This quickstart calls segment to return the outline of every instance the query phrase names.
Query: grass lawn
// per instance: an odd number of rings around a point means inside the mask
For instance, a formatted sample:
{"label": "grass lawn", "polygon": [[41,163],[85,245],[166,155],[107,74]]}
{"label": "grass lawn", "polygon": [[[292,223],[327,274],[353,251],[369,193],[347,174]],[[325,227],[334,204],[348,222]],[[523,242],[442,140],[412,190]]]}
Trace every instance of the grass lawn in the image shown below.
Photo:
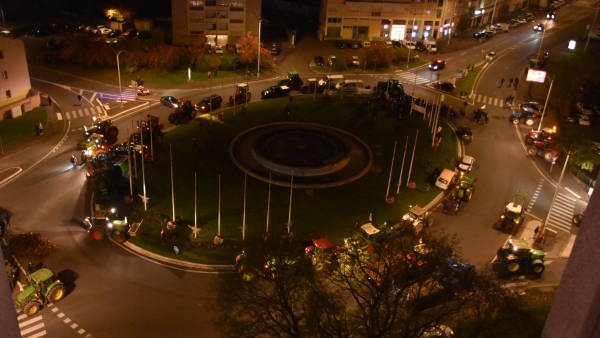
{"label": "grass lawn", "polygon": [[[376,122],[368,115],[361,115],[356,108],[360,98],[334,96],[328,106],[323,105],[322,96],[303,95],[294,97],[292,116],[286,116],[283,109],[290,102],[285,98],[254,102],[248,106],[246,113],[241,114],[239,106],[234,117],[233,108],[224,109],[224,121],[207,116],[176,128],[166,134],[160,150],[155,147],[155,161],[146,165],[145,178],[149,212],[172,216],[169,156],[169,144],[172,148],[176,215],[181,217],[183,225],[177,228],[175,241],[190,237],[191,231],[186,225],[194,224],[194,174],[197,173],[197,215],[202,247],[193,254],[182,251],[179,258],[205,263],[231,263],[235,245],[241,248],[244,188],[244,175],[229,158],[229,144],[237,134],[254,126],[274,122],[291,121],[319,123],[337,127],[356,135],[369,145],[374,155],[374,163],[369,173],[358,180],[340,187],[310,191],[294,189],[291,215],[293,233],[300,238],[328,237],[335,243],[339,243],[351,233],[356,222],[367,221],[371,212],[377,224],[398,222],[411,204],[425,205],[440,192],[434,188],[425,193],[428,159],[433,160],[430,169],[454,168],[457,150],[457,141],[453,130],[440,120],[445,147],[440,151],[432,149],[431,129],[421,115],[416,113],[407,120],[398,120],[395,114],[380,113]],[[246,241],[259,240],[266,229],[268,183],[247,177]],[[273,237],[286,234],[291,189],[272,185],[269,231]],[[173,244],[163,245],[159,237],[160,228],[149,226],[141,230],[145,234],[133,241],[146,248],[171,255]],[[211,250],[211,244],[217,232],[218,216],[219,174],[221,182],[221,211],[220,218],[221,234],[229,245],[225,249]],[[394,141],[398,141],[390,192],[395,196],[395,203],[387,204],[385,200],[394,145]],[[405,186],[417,129],[419,134],[411,177],[417,183],[417,189],[411,190]],[[407,135],[409,140],[400,194],[395,195]],[[144,210],[141,201],[136,197],[135,206],[138,210]],[[139,193],[142,189],[141,178],[134,181]]]}
{"label": "grass lawn", "polygon": [[475,67],[473,71],[469,71],[465,77],[463,74],[463,78],[456,79],[455,87],[456,85],[456,91],[461,91],[470,94],[473,88],[475,80],[477,79],[479,73],[482,69],[482,66],[477,66],[479,67]]}
{"label": "grass lawn", "polygon": [[48,115],[46,109],[43,107],[37,107],[19,117],[7,119],[0,121],[0,136],[3,146],[30,134],[35,133],[35,125],[41,122],[45,126],[48,121]]}

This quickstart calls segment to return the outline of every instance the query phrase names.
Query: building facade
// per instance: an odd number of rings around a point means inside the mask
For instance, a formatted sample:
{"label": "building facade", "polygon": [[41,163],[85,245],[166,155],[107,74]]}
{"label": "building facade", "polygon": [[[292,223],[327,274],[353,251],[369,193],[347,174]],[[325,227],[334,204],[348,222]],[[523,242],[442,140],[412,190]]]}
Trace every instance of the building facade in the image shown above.
{"label": "building facade", "polygon": [[259,35],[259,22],[261,18],[261,0],[172,0],[172,20],[173,44],[179,45],[192,43],[200,35],[205,35],[210,46],[219,46],[234,45],[240,37],[245,35],[249,30],[254,35]]}
{"label": "building facade", "polygon": [[457,33],[455,28],[461,17],[469,18],[468,28],[488,25],[494,16],[493,23],[497,22],[498,15],[506,15],[516,10],[521,10],[528,3],[521,0],[479,0],[475,1],[457,0],[393,0],[375,1],[353,0],[322,0],[320,9],[318,34],[320,39],[389,40],[438,40]]}
{"label": "building facade", "polygon": [[39,105],[39,95],[31,90],[31,86],[24,44],[21,40],[6,36],[2,34],[0,37],[0,71],[1,75],[0,82],[0,120],[17,117]]}

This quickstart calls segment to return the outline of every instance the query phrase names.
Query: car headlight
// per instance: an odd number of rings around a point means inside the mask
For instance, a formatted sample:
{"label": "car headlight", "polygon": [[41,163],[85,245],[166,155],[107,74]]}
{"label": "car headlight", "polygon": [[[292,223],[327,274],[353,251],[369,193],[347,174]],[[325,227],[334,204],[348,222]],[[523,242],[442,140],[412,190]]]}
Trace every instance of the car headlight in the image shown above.
{"label": "car headlight", "polygon": [[504,219],[505,217],[505,216],[503,213],[500,217],[500,219]]}
{"label": "car headlight", "polygon": [[109,228],[112,228],[113,226],[114,225],[110,222],[107,224]]}

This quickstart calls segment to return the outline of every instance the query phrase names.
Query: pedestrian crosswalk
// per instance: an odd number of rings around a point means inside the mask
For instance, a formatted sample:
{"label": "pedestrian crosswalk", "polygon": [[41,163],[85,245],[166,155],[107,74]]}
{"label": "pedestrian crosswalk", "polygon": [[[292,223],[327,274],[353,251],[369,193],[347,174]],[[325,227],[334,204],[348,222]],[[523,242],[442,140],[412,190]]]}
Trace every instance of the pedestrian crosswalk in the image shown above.
{"label": "pedestrian crosswalk", "polygon": [[70,120],[86,116],[90,117],[92,116],[99,115],[103,115],[105,112],[102,106],[95,106],[93,107],[87,108],[83,108],[64,113],[67,120]]}
{"label": "pedestrian crosswalk", "polygon": [[577,0],[572,3],[572,6],[583,7],[592,8],[596,8],[596,2],[598,1],[592,0]]}
{"label": "pedestrian crosswalk", "polygon": [[435,79],[432,77],[425,77],[421,75],[417,74],[419,73],[415,71],[404,71],[400,72],[396,72],[395,77],[398,77],[403,84],[425,84],[433,81]]}
{"label": "pedestrian crosswalk", "polygon": [[499,98],[483,95],[477,94],[473,94],[469,96],[474,102],[492,106],[495,106],[503,108],[506,106],[505,102],[505,98]]}
{"label": "pedestrian crosswalk", "polygon": [[21,335],[24,338],[36,338],[41,337],[47,334],[43,320],[43,316],[39,315],[31,317],[29,317],[23,314],[17,317],[18,322]]}
{"label": "pedestrian crosswalk", "polygon": [[559,192],[556,197],[554,204],[550,212],[550,216],[546,227],[557,231],[561,231],[565,232],[570,233],[571,229],[572,221],[576,204],[576,199],[560,192]]}

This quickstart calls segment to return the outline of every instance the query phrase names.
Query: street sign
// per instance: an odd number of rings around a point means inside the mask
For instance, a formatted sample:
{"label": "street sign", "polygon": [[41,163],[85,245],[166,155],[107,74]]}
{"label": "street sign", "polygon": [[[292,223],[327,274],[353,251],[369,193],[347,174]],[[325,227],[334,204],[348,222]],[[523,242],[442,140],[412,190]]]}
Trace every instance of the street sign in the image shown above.
{"label": "street sign", "polygon": [[529,69],[526,77],[526,81],[532,82],[543,83],[545,82],[546,72],[541,70]]}
{"label": "street sign", "polygon": [[453,77],[458,78],[462,78],[463,76],[463,71],[459,69],[457,69],[455,73],[455,76]]}

